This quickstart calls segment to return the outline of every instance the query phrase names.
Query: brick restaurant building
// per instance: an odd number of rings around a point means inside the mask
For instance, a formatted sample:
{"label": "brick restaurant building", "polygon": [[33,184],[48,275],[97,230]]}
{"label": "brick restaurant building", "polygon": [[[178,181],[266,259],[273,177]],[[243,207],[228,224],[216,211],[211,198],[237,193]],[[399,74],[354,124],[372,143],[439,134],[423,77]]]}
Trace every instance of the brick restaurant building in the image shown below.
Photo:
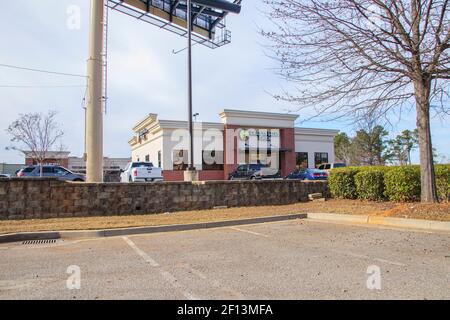
{"label": "brick restaurant building", "polygon": [[[194,123],[194,164],[199,173],[199,180],[219,180],[228,179],[229,174],[240,164],[247,163],[266,163],[278,166],[284,177],[297,167],[305,167],[314,168],[321,163],[334,162],[334,147],[333,138],[340,131],[329,129],[322,129],[295,127],[294,123],[298,115],[225,109],[219,115],[222,122],[208,122]],[[134,126],[133,130],[134,136],[128,141],[132,149],[132,161],[148,161],[163,169],[164,181],[183,181],[183,173],[188,163],[189,137],[187,121],[162,120],[155,114],[149,114]],[[250,150],[248,142],[253,136],[262,137],[267,142],[265,147]],[[211,155],[215,159],[213,163],[207,159]],[[276,140],[276,147],[272,144]]]}
{"label": "brick restaurant building", "polygon": [[[44,162],[45,165],[58,165],[62,166],[66,168],[69,168],[69,156],[70,152],[68,151],[47,151],[45,157],[46,158]],[[26,151],[24,152],[25,156],[25,165],[27,166],[36,165],[38,164],[36,160],[34,159],[33,154],[31,151]]]}

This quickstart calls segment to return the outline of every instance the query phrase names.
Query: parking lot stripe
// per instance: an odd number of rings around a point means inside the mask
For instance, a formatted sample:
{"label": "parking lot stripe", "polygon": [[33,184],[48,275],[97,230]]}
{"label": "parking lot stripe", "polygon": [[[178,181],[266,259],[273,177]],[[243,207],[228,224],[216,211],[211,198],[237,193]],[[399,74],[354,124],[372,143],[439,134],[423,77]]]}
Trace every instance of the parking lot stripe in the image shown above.
{"label": "parking lot stripe", "polygon": [[256,232],[235,227],[230,227],[230,229],[251,234],[264,237],[270,237],[267,235]]}
{"label": "parking lot stripe", "polygon": [[125,237],[122,237],[123,240],[139,255],[147,262],[153,267],[159,267],[159,264],[154,260],[147,254],[136,246],[134,242],[132,242],[129,238]]}
{"label": "parking lot stripe", "polygon": [[122,237],[123,240],[140,256],[148,263],[153,267],[157,269],[163,278],[168,282],[182,294],[186,299],[193,300],[198,300],[198,298],[191,293],[186,290],[181,286],[176,278],[170,273],[162,269],[159,263],[158,263],[153,259],[146,253],[138,247],[137,247],[135,243],[127,237]]}
{"label": "parking lot stripe", "polygon": [[379,258],[374,258],[374,260],[381,262],[382,262],[395,265],[400,266],[407,266],[407,265],[402,263],[388,260]]}
{"label": "parking lot stripe", "polygon": [[336,253],[350,256],[366,260],[373,260],[381,262],[398,266],[407,266],[407,265],[402,263],[388,260],[380,258],[372,257],[365,255],[355,254],[355,253],[339,250],[334,250],[333,248],[332,252]]}
{"label": "parking lot stripe", "polygon": [[187,263],[184,263],[180,266],[186,269],[201,279],[208,282],[209,283],[214,287],[218,289],[220,289],[230,294],[232,299],[243,299],[245,298],[243,294],[242,293],[232,289],[225,286],[220,282],[213,279],[208,279],[204,274]]}

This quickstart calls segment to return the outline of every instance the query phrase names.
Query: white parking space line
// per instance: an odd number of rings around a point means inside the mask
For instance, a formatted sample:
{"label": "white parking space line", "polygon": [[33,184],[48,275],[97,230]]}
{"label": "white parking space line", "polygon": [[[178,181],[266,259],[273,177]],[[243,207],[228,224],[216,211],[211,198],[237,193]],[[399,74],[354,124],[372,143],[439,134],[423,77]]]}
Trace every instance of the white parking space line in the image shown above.
{"label": "white parking space line", "polygon": [[128,238],[126,237],[122,237],[123,240],[139,255],[147,262],[153,267],[159,267],[159,264],[154,260],[147,254],[135,245],[135,243]]}
{"label": "white parking space line", "polygon": [[435,231],[425,230],[413,228],[409,228],[397,226],[383,225],[379,224],[357,223],[345,221],[326,220],[322,220],[318,219],[308,218],[306,222],[320,223],[340,225],[350,226],[352,227],[377,229],[386,230],[390,230],[404,232],[420,233],[431,234],[448,234],[448,232],[442,231]]}
{"label": "white parking space line", "polygon": [[230,296],[226,298],[228,299],[241,299],[241,300],[245,298],[243,294],[226,286],[225,286],[220,282],[213,279],[209,279],[200,271],[192,267],[189,263],[183,263],[179,265],[186,269],[196,276],[212,285],[214,287],[223,291],[229,295]]}
{"label": "white parking space line", "polygon": [[170,273],[162,269],[159,263],[158,263],[147,254],[138,247],[136,245],[133,241],[126,237],[122,237],[123,240],[140,256],[148,263],[153,267],[157,269],[163,278],[168,282],[183,295],[186,299],[193,300],[198,300],[198,298],[191,293],[186,290],[180,285],[178,280]]}
{"label": "white parking space line", "polygon": [[401,266],[407,266],[406,264],[398,262],[388,260],[379,258],[374,258],[374,260],[381,262],[382,262],[394,265]]}
{"label": "white parking space line", "polygon": [[399,266],[403,266],[401,267],[407,266],[406,264],[399,262],[388,260],[380,258],[372,257],[365,255],[357,254],[350,252],[345,251],[337,250],[332,249],[331,251],[335,253],[336,253],[362,259],[367,260],[373,260],[389,264]]}
{"label": "white parking space line", "polygon": [[255,232],[248,230],[235,227],[230,227],[230,229],[251,234],[264,237],[270,237],[270,236],[256,232]]}
{"label": "white parking space line", "polygon": [[[403,263],[389,260],[380,258],[372,257],[368,256],[345,251],[331,249],[332,252],[353,257],[366,260],[373,260],[389,264],[403,267],[408,265]],[[229,227],[229,228],[234,230],[251,234],[258,236],[269,238],[271,236],[264,234],[248,230],[235,227]]]}

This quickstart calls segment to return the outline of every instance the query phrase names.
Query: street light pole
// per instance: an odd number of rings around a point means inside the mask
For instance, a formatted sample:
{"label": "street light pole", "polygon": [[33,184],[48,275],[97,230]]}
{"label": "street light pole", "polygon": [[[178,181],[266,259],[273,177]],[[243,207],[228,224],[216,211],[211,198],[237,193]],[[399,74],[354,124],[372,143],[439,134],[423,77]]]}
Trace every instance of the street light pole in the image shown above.
{"label": "street light pole", "polygon": [[190,147],[190,158],[188,171],[195,171],[194,162],[194,155],[193,122],[192,93],[192,45],[191,47],[192,39],[192,15],[191,0],[187,0],[187,18],[188,40],[188,121],[189,125]]}
{"label": "street light pole", "polygon": [[194,144],[193,121],[192,94],[192,10],[191,6],[192,2],[191,0],[187,0],[187,22],[188,44],[187,48],[188,52],[187,58],[188,68],[188,114],[189,136],[190,151],[189,154],[189,162],[187,170],[184,173],[184,181],[194,181],[198,180],[198,173],[194,165]]}

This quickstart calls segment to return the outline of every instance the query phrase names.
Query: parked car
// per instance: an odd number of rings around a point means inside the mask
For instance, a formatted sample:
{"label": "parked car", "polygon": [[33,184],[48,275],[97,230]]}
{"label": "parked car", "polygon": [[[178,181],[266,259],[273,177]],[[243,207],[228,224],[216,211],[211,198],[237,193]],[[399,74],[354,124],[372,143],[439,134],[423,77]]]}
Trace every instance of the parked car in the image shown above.
{"label": "parked car", "polygon": [[162,168],[154,167],[151,162],[129,162],[125,168],[125,169],[121,170],[120,181],[123,182],[145,182],[162,181],[163,179],[162,172]]}
{"label": "parked car", "polygon": [[299,180],[327,180],[328,176],[327,172],[322,170],[305,168],[306,169],[299,169],[292,172],[286,177],[286,179]]}
{"label": "parked car", "polygon": [[328,171],[335,168],[339,168],[346,167],[346,164],[344,163],[322,163],[316,168],[320,170],[324,170]]}
{"label": "parked car", "polygon": [[[71,181],[80,182],[85,181],[85,176],[81,174],[77,174],[72,172],[66,168],[61,166],[53,165],[43,165],[42,168],[42,177],[55,177],[61,180],[67,181]],[[18,177],[40,177],[40,165],[34,165],[32,166],[28,166],[20,170],[17,174]]]}
{"label": "parked car", "polygon": [[12,177],[8,174],[0,174],[0,178],[9,178]]}
{"label": "parked car", "polygon": [[233,172],[229,174],[229,180],[246,180],[269,179],[281,179],[280,170],[272,168],[267,165],[261,164],[240,164]]}

